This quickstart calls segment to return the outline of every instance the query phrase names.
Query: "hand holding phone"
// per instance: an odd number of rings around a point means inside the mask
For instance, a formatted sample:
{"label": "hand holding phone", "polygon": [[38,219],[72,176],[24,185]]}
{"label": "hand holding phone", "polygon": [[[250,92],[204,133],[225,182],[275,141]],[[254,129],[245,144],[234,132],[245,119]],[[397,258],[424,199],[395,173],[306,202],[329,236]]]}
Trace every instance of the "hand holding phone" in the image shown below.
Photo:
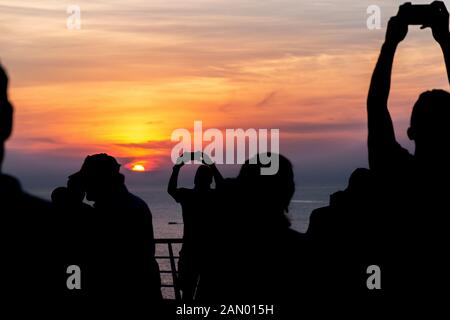
{"label": "hand holding phone", "polygon": [[449,44],[450,40],[449,23],[449,13],[443,1],[435,1],[429,5],[432,9],[432,18],[430,24],[425,24],[420,28],[423,29],[429,27],[432,29],[433,38],[441,45],[445,44],[445,43]]}
{"label": "hand holding phone", "polygon": [[402,41],[403,41],[407,34],[408,30],[408,24],[405,23],[405,21],[397,16],[393,16],[395,17],[391,17],[389,21],[387,26],[386,37],[386,43],[396,46],[397,45]]}

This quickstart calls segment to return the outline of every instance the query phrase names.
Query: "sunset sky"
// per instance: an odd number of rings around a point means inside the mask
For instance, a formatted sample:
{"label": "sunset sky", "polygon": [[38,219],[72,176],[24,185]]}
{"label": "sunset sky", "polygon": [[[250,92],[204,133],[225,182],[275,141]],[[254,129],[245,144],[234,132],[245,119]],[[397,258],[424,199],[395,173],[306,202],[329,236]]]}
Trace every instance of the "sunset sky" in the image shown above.
{"label": "sunset sky", "polygon": [[[170,166],[171,132],[178,128],[193,129],[194,120],[202,120],[204,128],[279,128],[281,133],[281,152],[289,157],[295,165],[298,183],[342,183],[356,166],[366,166],[366,122],[365,103],[370,77],[384,36],[387,19],[396,13],[400,1],[381,1],[229,0],[93,0],[16,1],[0,0],[0,58],[11,78],[10,97],[16,108],[14,136],[9,142],[5,170],[19,177],[29,189],[47,188],[50,181],[64,182],[67,175],[79,168],[86,154],[106,152],[117,157],[123,165],[140,163],[151,172],[143,173],[157,181],[168,174]],[[411,144],[406,142],[406,131],[412,106],[422,90],[447,87],[442,54],[429,31],[411,27],[407,39],[399,48],[395,63],[390,106],[396,125],[397,136],[411,151]],[[68,4],[78,5],[81,9],[81,30],[69,30],[66,26]],[[366,8],[373,4],[381,6],[381,30],[368,30]]]}

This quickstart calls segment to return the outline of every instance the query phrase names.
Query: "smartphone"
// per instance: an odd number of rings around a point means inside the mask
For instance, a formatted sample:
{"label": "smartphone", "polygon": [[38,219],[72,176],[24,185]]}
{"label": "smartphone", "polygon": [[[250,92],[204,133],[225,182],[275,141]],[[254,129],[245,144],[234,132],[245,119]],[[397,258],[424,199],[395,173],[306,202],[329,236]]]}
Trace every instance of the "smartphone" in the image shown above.
{"label": "smartphone", "polygon": [[428,4],[412,5],[413,4],[402,7],[401,8],[399,13],[399,17],[403,19],[407,24],[412,25],[430,25],[433,20],[434,12],[435,8]]}

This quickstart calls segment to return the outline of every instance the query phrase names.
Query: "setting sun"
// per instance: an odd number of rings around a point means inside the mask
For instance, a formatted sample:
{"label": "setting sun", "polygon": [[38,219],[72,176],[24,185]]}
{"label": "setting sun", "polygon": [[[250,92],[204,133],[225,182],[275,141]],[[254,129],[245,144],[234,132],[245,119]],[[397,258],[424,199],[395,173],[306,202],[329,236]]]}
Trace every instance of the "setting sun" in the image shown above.
{"label": "setting sun", "polygon": [[158,164],[154,162],[147,160],[140,159],[136,159],[124,165],[124,169],[125,168],[133,172],[149,172],[155,170],[156,167],[157,169]]}
{"label": "setting sun", "polygon": [[136,165],[133,165],[131,170],[134,171],[139,172],[143,172],[145,171],[145,167],[143,165],[139,164],[134,164]]}

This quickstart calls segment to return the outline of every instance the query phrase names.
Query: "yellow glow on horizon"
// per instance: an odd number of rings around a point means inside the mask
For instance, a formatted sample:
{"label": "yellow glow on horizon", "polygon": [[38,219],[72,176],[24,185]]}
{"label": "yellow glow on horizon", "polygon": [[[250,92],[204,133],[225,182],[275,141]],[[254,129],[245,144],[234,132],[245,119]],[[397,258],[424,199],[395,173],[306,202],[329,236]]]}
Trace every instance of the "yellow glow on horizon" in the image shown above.
{"label": "yellow glow on horizon", "polygon": [[124,165],[124,169],[125,168],[130,171],[138,173],[149,172],[154,170],[158,168],[158,165],[151,157],[145,160],[135,160],[128,163]]}
{"label": "yellow glow on horizon", "polygon": [[145,167],[143,165],[139,164],[135,164],[135,166],[134,164],[131,170],[133,171],[140,172],[145,172]]}

